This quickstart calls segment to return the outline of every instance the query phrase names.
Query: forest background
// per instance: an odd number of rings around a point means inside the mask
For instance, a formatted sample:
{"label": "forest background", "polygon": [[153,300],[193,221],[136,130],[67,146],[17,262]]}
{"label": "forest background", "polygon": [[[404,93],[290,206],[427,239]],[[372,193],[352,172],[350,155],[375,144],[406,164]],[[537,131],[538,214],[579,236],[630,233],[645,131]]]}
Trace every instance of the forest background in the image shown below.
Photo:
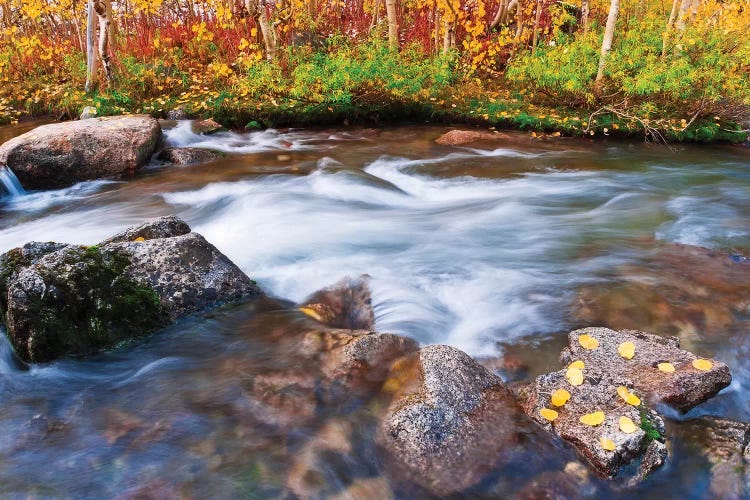
{"label": "forest background", "polygon": [[460,122],[500,128],[517,128],[555,135],[640,135],[653,140],[745,141],[750,115],[750,0],[419,0],[89,0],[2,0],[0,15],[0,123],[13,123],[25,117],[51,115],[60,119],[77,117],[85,106],[96,106],[98,114],[147,113],[160,117],[177,108],[187,116],[210,117],[229,127],[246,128],[292,125],[403,122]]}

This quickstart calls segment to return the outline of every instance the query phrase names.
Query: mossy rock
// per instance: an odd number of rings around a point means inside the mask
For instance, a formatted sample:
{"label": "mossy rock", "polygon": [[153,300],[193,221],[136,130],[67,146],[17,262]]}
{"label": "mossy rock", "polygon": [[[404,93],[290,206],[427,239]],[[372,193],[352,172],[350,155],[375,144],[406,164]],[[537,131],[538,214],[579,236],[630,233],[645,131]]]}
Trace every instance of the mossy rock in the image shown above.
{"label": "mossy rock", "polygon": [[33,243],[0,256],[0,317],[5,325],[10,342],[19,357],[28,362],[45,362],[64,355],[85,355],[135,339],[155,331],[186,315],[262,293],[256,284],[203,237],[190,231],[189,225],[174,217],[162,217],[141,226],[131,228],[95,246],[79,246],[50,243]]}

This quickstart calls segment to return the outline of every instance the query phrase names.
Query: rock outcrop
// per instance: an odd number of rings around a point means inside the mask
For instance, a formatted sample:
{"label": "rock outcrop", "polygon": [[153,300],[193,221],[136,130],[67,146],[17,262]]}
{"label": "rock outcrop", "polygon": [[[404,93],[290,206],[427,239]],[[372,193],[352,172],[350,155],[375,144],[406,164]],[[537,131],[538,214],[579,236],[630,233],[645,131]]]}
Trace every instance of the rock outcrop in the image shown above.
{"label": "rock outcrop", "polygon": [[636,331],[616,331],[604,328],[587,328],[569,333],[569,346],[561,353],[561,360],[568,368],[540,376],[520,394],[524,408],[528,415],[545,428],[573,445],[598,473],[608,477],[615,477],[622,467],[637,459],[642,461],[640,469],[634,476],[637,480],[663,464],[667,450],[661,442],[664,431],[663,419],[653,410],[663,403],[681,411],[686,411],[718,393],[732,381],[727,365],[713,360],[702,360],[691,353],[680,349],[677,338],[667,338]]}
{"label": "rock outcrop", "polygon": [[519,434],[523,431],[527,420],[502,381],[463,352],[449,346],[433,345],[420,350],[410,368],[402,367],[404,386],[397,394],[380,426],[377,439],[392,464],[392,470],[439,496],[462,491],[476,484],[492,469],[510,459],[516,448]]}
{"label": "rock outcrop", "polygon": [[40,126],[7,142],[0,147],[0,164],[11,169],[26,189],[48,189],[65,187],[81,181],[100,179],[118,179],[131,176],[149,160],[161,137],[161,129],[157,120],[145,115],[95,118]]}
{"label": "rock outcrop", "polygon": [[223,157],[222,153],[214,151],[196,148],[189,148],[167,148],[161,151],[157,158],[163,161],[179,165],[188,165],[208,162]]}
{"label": "rock outcrop", "polygon": [[163,217],[138,227],[132,228],[95,246],[64,245],[52,243],[31,243],[0,256],[0,310],[11,344],[20,358],[28,362],[45,362],[63,355],[84,355],[154,331],[184,316],[218,305],[262,294],[256,284],[212,245],[176,217]]}

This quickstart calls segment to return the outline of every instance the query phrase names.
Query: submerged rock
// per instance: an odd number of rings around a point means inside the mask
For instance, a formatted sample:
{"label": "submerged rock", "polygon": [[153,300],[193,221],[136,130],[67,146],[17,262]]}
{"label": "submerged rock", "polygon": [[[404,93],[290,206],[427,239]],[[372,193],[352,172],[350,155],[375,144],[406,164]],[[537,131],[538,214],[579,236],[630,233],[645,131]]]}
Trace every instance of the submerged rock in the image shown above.
{"label": "submerged rock", "polygon": [[51,243],[33,243],[0,256],[0,308],[10,342],[21,359],[28,362],[45,362],[66,354],[84,355],[154,331],[182,317],[211,307],[262,293],[256,284],[212,245],[176,217],[163,217],[138,227],[130,229],[95,246],[62,245]]}
{"label": "submerged rock", "polygon": [[736,421],[714,417],[702,417],[682,424],[682,432],[697,441],[711,467],[711,477],[709,489],[712,498],[719,498],[729,500],[737,500],[750,497],[750,423]]}
{"label": "submerged rock", "polygon": [[308,297],[300,306],[300,310],[314,319],[335,328],[344,328],[370,330],[374,328],[374,316],[369,287],[369,276],[364,275],[354,280],[347,277],[332,286],[321,290]]}
{"label": "submerged rock", "polygon": [[616,329],[637,329],[683,336],[686,341],[697,333],[713,336],[744,333],[747,327],[746,312],[750,307],[750,262],[744,257],[705,248],[680,244],[665,244],[650,252],[644,262],[620,267],[611,281],[603,284],[586,285],[579,290],[577,299],[573,305],[573,317],[583,323],[604,325]]}
{"label": "submerged rock", "polygon": [[65,187],[81,181],[100,179],[118,179],[132,175],[147,162],[154,151],[161,136],[161,129],[157,120],[145,115],[95,118],[40,126],[7,142],[0,147],[0,165],[4,165],[11,169],[25,188],[44,189]]}
{"label": "submerged rock", "polygon": [[[652,470],[662,465],[666,457],[666,449],[660,441],[664,433],[664,424],[660,416],[648,407],[665,403],[681,411],[686,411],[713,396],[730,383],[731,376],[725,364],[712,360],[704,360],[699,369],[692,363],[699,358],[680,348],[677,338],[666,338],[635,331],[616,331],[604,328],[587,328],[569,333],[569,346],[561,353],[561,360],[568,368],[540,376],[520,394],[526,413],[546,429],[572,444],[597,472],[608,477],[615,477],[622,467],[637,459],[641,461],[640,468],[634,475],[635,479],[644,477]],[[566,390],[570,397],[552,398],[558,390]],[[633,349],[631,353],[620,347],[624,344]],[[620,354],[621,348],[630,359]]]}
{"label": "submerged rock", "polygon": [[489,471],[510,458],[517,444],[519,429],[526,418],[501,380],[461,351],[447,346],[435,345],[420,349],[409,376],[404,377],[406,384],[392,403],[378,431],[378,441],[393,464],[393,470],[437,495],[446,495],[464,490],[478,483]]}
{"label": "submerged rock", "polygon": [[222,157],[222,153],[214,151],[195,148],[167,148],[159,153],[158,158],[160,160],[179,165],[186,165],[209,162]]}
{"label": "submerged rock", "polygon": [[460,145],[464,145],[481,141],[495,141],[508,139],[507,135],[497,132],[494,133],[476,130],[452,130],[442,135],[435,140],[436,143],[440,145],[449,145],[453,146]]}

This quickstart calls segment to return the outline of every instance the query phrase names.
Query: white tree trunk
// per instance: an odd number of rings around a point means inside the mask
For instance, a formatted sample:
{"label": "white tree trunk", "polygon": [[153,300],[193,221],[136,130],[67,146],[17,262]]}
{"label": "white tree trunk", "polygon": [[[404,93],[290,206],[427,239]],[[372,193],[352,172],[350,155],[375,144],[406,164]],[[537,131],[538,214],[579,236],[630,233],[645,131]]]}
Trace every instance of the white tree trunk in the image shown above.
{"label": "white tree trunk", "polygon": [[388,26],[388,38],[390,49],[398,49],[399,43],[399,38],[398,29],[399,31],[397,16],[397,0],[386,0],[386,10]]}
{"label": "white tree trunk", "polygon": [[603,79],[606,60],[611,49],[615,29],[619,8],[619,0],[611,0],[609,12],[606,25],[605,32],[601,49],[600,57],[597,74],[595,82],[598,83]]}
{"label": "white tree trunk", "polygon": [[88,0],[87,9],[86,44],[87,76],[85,86],[85,91],[90,92],[96,80],[98,66],[98,62],[94,39],[97,26],[98,18],[94,10],[94,4],[93,0]]}
{"label": "white tree trunk", "polygon": [[666,55],[667,48],[671,37],[671,33],[674,27],[680,2],[680,0],[673,0],[672,8],[670,14],[666,28],[663,37],[663,42],[661,56],[663,60]]}
{"label": "white tree trunk", "polygon": [[112,36],[111,31],[111,18],[108,16],[111,11],[111,5],[110,0],[94,0],[94,9],[98,17],[99,25],[99,38],[98,47],[99,55],[108,85],[113,85],[114,81],[114,75],[109,50],[109,42]]}

